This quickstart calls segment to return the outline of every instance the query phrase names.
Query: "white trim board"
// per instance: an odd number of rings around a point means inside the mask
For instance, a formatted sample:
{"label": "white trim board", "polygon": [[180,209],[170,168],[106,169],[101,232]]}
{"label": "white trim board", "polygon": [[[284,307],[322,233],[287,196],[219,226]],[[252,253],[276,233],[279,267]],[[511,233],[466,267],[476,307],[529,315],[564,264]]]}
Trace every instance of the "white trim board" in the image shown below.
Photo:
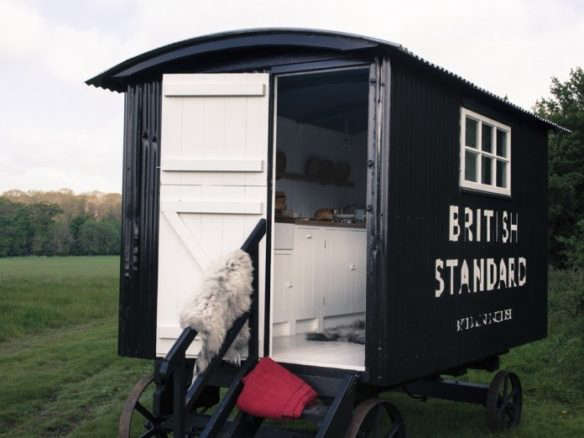
{"label": "white trim board", "polygon": [[161,166],[162,171],[167,172],[254,172],[262,172],[264,160],[259,159],[255,160],[235,160],[213,159],[204,160],[188,159],[174,159],[171,157],[163,162]]}
{"label": "white trim board", "polygon": [[[491,193],[511,197],[511,178],[512,152],[511,127],[463,107],[460,107],[460,114],[459,129],[460,133],[459,146],[459,186],[464,189],[470,189],[478,192]],[[477,148],[466,146],[466,117],[477,122]],[[466,180],[466,151],[476,156],[476,181]],[[506,133],[506,156],[496,154],[496,152],[496,129]],[[495,130],[492,134],[491,141],[491,152],[484,150],[482,145],[483,137],[482,132],[484,124],[490,125]],[[507,185],[504,187],[497,186],[496,181],[497,175],[496,166],[498,161],[505,163],[506,169],[506,179]],[[491,168],[489,172],[492,179],[491,184],[482,183],[482,161],[483,157],[491,158]]]}
{"label": "white trim board", "polygon": [[256,202],[218,201],[196,201],[182,202],[165,202],[161,203],[160,210],[163,212],[169,211],[177,213],[219,214],[232,214],[255,215],[261,215],[263,212],[263,202],[258,201]]}
{"label": "white trim board", "polygon": [[266,92],[266,86],[262,83],[211,83],[189,82],[166,82],[163,84],[165,97],[203,97],[207,96],[236,97],[242,96],[243,97],[255,96],[260,97],[264,96]]}

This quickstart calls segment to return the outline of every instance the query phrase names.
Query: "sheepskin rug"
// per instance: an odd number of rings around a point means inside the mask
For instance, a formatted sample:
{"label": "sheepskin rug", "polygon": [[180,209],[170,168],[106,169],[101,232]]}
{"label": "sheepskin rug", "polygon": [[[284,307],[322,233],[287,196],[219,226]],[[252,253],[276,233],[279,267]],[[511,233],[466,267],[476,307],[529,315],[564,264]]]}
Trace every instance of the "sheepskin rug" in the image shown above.
{"label": "sheepskin rug", "polygon": [[[198,373],[204,372],[212,358],[218,353],[228,331],[232,326],[235,320],[250,309],[253,277],[253,267],[251,259],[247,253],[242,250],[236,250],[212,265],[204,272],[200,290],[195,293],[192,300],[182,311],[180,316],[181,328],[190,327],[198,332],[197,336],[202,342],[202,348],[196,361]],[[239,365],[248,345],[249,337],[249,327],[246,322],[223,359]]]}

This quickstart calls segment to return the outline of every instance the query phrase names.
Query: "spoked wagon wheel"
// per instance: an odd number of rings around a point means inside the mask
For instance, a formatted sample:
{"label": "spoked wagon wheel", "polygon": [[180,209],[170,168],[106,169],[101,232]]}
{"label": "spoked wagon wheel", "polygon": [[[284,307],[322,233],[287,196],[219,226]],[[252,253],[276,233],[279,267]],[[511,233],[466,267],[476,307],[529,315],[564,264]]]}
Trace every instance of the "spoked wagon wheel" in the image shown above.
{"label": "spoked wagon wheel", "polygon": [[134,387],[130,393],[125,403],[120,417],[118,433],[118,438],[135,438],[133,437],[147,438],[151,437],[158,438],[167,438],[167,433],[161,428],[162,418],[157,418],[147,406],[151,406],[153,400],[152,393],[153,387],[153,375],[148,375],[141,378]]}
{"label": "spoked wagon wheel", "polygon": [[519,378],[516,374],[504,371],[499,371],[490,383],[487,398],[487,423],[489,428],[493,431],[498,431],[516,426],[519,424],[521,418],[522,404],[522,390]]}
{"label": "spoked wagon wheel", "polygon": [[369,399],[359,404],[353,412],[353,418],[346,436],[346,438],[405,438],[405,424],[401,415],[395,406],[388,401],[376,399]]}

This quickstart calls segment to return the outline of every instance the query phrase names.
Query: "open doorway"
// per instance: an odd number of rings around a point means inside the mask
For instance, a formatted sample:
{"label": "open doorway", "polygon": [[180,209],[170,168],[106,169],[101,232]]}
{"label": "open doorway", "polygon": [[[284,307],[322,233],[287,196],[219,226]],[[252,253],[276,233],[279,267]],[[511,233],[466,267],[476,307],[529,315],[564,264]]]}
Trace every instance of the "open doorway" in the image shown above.
{"label": "open doorway", "polygon": [[270,323],[271,357],[280,362],[360,370],[364,370],[367,237],[365,208],[367,183],[366,170],[367,159],[369,67],[358,67],[317,72],[276,76],[275,84],[275,185]]}

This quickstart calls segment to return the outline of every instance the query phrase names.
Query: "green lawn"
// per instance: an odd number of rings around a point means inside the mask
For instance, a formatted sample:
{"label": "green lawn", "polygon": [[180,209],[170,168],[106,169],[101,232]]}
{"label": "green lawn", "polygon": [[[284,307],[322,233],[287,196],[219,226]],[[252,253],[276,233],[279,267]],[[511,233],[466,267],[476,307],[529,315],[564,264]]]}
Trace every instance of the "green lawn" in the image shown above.
{"label": "green lawn", "polygon": [[118,257],[97,256],[95,257],[21,257],[0,259],[0,342],[9,339],[13,339],[18,336],[39,333],[49,328],[69,327],[80,323],[117,316],[117,296],[119,261]]}
{"label": "green lawn", "polygon": [[[115,437],[119,412],[125,396],[138,378],[152,369],[152,362],[122,358],[116,356],[118,257],[89,257],[43,258],[22,258],[0,259],[0,437]],[[503,367],[516,371],[522,379],[525,399],[523,423],[518,429],[502,435],[509,437],[584,437],[584,316],[578,308],[578,293],[584,285],[581,277],[566,272],[550,272],[550,336],[545,340],[515,349],[503,359]],[[383,395],[396,403],[406,420],[409,437],[491,437],[485,425],[485,409],[479,406],[439,401],[419,402],[398,394],[390,393]],[[488,381],[490,374],[477,372],[468,377],[474,381]]]}
{"label": "green lawn", "polygon": [[5,341],[0,343],[0,437],[96,437],[111,438],[115,435],[119,413],[124,399],[137,379],[152,370],[152,362],[118,357],[116,353],[117,333],[117,297],[119,257],[27,257],[0,259],[0,339]]}

